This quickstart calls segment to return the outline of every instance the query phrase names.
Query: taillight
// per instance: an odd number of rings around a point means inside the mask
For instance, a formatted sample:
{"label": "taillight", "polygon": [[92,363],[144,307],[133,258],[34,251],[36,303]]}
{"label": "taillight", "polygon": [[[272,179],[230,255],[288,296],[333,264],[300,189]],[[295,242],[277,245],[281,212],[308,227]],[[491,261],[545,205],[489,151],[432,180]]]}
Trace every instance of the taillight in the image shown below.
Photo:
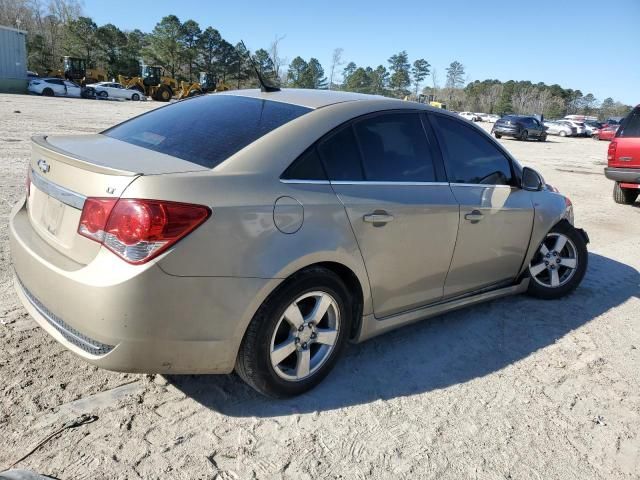
{"label": "taillight", "polygon": [[615,139],[610,142],[610,143],[608,147],[608,153],[607,157],[609,163],[615,161],[615,157],[617,145],[617,143]]}
{"label": "taillight", "polygon": [[211,210],[205,206],[157,200],[89,198],[85,201],[77,233],[100,243],[129,263],[136,264],[145,263],[160,254],[203,223],[211,215]]}

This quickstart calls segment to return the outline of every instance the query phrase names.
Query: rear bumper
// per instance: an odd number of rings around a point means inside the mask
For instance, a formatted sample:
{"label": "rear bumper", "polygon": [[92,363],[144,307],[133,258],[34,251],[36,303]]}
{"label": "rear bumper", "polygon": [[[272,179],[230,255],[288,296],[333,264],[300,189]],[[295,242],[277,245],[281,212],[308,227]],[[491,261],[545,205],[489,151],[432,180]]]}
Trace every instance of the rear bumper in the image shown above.
{"label": "rear bumper", "polygon": [[126,264],[103,248],[89,265],[75,264],[55,251],[32,229],[25,209],[21,206],[13,210],[10,222],[10,245],[16,277],[15,286],[19,297],[26,309],[41,327],[68,349],[90,363],[109,370],[151,373],[228,373],[233,370],[238,349],[246,327],[260,304],[280,280],[226,277],[180,277],[167,274],[154,263],[137,266]]}
{"label": "rear bumper", "polygon": [[492,128],[492,133],[496,133],[500,135],[507,136],[517,137],[521,134],[520,130],[516,128],[500,127],[496,127],[494,126],[493,130]]}
{"label": "rear bumper", "polygon": [[604,171],[606,178],[614,181],[621,182],[629,183],[640,184],[640,168],[628,168],[606,167]]}

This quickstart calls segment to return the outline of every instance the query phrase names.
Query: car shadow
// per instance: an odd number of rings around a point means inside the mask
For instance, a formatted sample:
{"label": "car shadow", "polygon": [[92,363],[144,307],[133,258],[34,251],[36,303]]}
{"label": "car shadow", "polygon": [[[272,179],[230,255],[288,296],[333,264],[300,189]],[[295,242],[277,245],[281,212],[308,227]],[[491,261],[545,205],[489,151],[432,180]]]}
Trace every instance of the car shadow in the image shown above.
{"label": "car shadow", "polygon": [[235,375],[175,375],[166,377],[169,383],[206,407],[226,415],[241,417],[278,416],[335,409],[445,388],[496,372],[552,344],[565,335],[631,298],[640,296],[640,274],[636,269],[607,257],[592,253],[587,274],[580,287],[565,299],[550,301],[539,300],[523,295],[496,300],[414,324],[357,345],[351,345],[332,373],[315,389],[296,398],[281,400],[265,398],[248,387]]}

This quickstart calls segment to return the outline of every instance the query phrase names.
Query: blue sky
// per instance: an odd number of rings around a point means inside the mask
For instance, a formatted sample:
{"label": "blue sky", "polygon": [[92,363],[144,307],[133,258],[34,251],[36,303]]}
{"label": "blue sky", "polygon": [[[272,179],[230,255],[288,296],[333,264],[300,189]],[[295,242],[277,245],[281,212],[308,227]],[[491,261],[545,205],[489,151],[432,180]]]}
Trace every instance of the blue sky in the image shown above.
{"label": "blue sky", "polygon": [[84,0],[84,12],[99,24],[113,23],[123,29],[140,29],[149,33],[163,15],[176,14],[182,21],[192,18],[203,27],[212,26],[219,30],[224,38],[234,44],[242,38],[250,49],[267,48],[276,35],[287,35],[281,43],[282,55],[290,60],[299,55],[306,59],[313,56],[319,59],[328,73],[332,51],[337,47],[344,48],[344,59],[362,66],[384,64],[392,54],[406,49],[411,61],[423,57],[436,69],[440,85],[444,84],[445,68],[455,59],[464,64],[469,79],[530,80],[534,82],[557,83],[566,88],[580,89],[584,94],[592,92],[599,100],[609,97],[633,105],[640,103],[640,60],[638,33],[640,22],[640,0],[618,0],[611,2],[587,0],[559,1],[536,0],[525,2],[496,0],[470,1],[391,1],[329,0],[309,2],[302,0],[209,2],[205,0],[183,0],[171,3],[163,0],[138,0],[133,3],[122,0]]}

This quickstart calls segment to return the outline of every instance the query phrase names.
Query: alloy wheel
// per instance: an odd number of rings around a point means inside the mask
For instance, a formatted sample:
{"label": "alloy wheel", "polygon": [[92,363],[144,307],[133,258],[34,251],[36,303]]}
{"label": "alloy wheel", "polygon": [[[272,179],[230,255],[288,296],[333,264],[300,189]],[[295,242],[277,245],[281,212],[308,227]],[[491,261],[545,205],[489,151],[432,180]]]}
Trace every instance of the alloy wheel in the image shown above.
{"label": "alloy wheel", "polygon": [[574,275],[578,266],[578,260],[577,249],[574,243],[565,234],[553,232],[548,234],[533,258],[529,266],[529,271],[532,279],[543,287],[552,288],[558,288],[568,283]]}
{"label": "alloy wheel", "polygon": [[272,367],[278,376],[289,381],[301,381],[313,375],[330,357],[336,345],[340,326],[340,311],[336,300],[326,292],[318,291],[312,291],[299,297],[289,305],[277,323],[270,344],[270,358]]}

